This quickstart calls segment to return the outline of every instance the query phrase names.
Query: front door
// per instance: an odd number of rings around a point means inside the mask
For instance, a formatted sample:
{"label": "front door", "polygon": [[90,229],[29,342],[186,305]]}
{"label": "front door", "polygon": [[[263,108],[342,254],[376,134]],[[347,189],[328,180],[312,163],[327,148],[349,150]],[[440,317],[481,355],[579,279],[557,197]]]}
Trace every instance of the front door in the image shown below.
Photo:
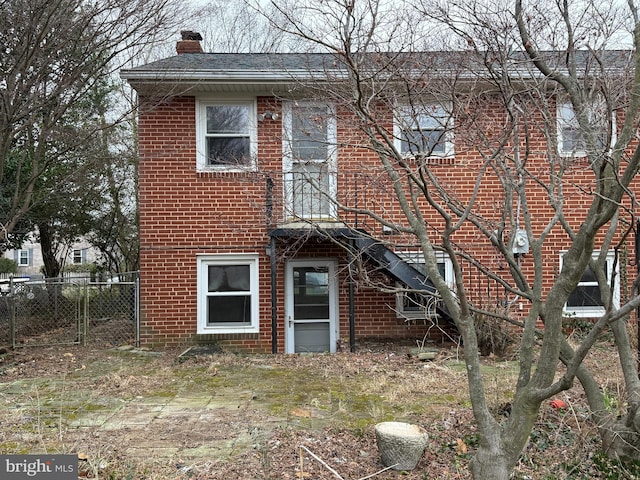
{"label": "front door", "polygon": [[285,286],[286,290],[285,329],[286,353],[321,352],[335,352],[337,334],[336,330],[337,294],[337,283],[335,279],[335,262],[324,260],[308,260],[287,262]]}

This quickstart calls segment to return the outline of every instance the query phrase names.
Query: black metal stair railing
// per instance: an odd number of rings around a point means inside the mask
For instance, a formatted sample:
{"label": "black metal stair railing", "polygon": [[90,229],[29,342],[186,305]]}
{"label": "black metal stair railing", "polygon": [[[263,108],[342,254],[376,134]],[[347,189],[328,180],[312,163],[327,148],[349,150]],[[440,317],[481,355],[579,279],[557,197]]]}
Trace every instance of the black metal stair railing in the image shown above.
{"label": "black metal stair railing", "polygon": [[446,320],[451,320],[450,316],[443,304],[439,299],[439,294],[434,285],[428,277],[394,252],[382,243],[372,238],[365,235],[352,234],[350,237],[354,245],[361,254],[372,261],[381,269],[395,280],[400,282],[410,289],[428,298],[429,304],[434,305],[436,313]]}

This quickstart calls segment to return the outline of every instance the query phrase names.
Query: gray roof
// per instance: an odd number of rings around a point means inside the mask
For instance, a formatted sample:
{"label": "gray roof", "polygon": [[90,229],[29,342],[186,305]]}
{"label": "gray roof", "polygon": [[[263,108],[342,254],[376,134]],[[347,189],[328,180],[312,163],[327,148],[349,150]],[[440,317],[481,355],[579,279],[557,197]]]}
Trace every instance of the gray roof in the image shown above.
{"label": "gray roof", "polygon": [[[343,77],[347,74],[342,60],[337,55],[317,53],[184,53],[130,69],[121,70],[121,76],[138,90],[151,89],[156,90],[170,86],[202,91],[218,91],[271,92],[289,88],[294,84],[310,80],[325,81]],[[360,57],[366,70],[373,72],[394,72],[400,69],[414,73],[447,74],[464,72],[475,77],[491,56],[468,51],[452,52],[368,53]],[[606,51],[602,57],[606,67],[627,70],[631,56],[629,51]],[[540,75],[522,53],[516,52],[509,55],[512,60],[511,68],[521,76]],[[587,68],[595,68],[597,63],[587,50],[577,54],[578,70],[587,72]],[[561,52],[541,52],[543,56],[559,69],[566,70],[565,55]]]}
{"label": "gray roof", "polygon": [[276,53],[186,53],[155,61],[126,71],[124,72],[135,74],[135,72],[152,72],[181,70],[186,71],[257,71],[304,70],[317,70],[326,68],[330,63],[332,58],[329,54]]}

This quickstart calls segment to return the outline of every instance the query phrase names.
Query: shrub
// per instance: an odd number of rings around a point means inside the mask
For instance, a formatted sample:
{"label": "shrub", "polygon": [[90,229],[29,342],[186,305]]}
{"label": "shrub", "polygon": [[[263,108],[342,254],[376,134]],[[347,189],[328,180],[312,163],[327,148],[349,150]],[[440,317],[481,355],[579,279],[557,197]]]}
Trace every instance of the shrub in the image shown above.
{"label": "shrub", "polygon": [[16,261],[6,258],[0,258],[0,273],[9,273],[9,274],[13,273],[13,274],[17,273],[17,269],[18,265]]}
{"label": "shrub", "polygon": [[475,325],[478,341],[478,345],[481,355],[486,356],[492,354],[501,357],[505,355],[509,346],[514,341],[511,333],[505,324],[505,321],[498,318],[482,314],[475,314]]}

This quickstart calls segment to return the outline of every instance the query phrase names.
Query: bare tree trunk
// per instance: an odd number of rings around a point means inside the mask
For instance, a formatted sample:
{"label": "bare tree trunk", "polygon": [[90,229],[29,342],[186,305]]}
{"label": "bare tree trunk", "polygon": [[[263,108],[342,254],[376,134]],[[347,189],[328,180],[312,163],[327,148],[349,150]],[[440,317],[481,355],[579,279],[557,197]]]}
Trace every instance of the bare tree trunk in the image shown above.
{"label": "bare tree trunk", "polygon": [[478,449],[470,463],[470,467],[473,478],[479,480],[483,479],[502,480],[508,480],[512,474],[515,462],[505,454],[505,449],[500,440],[494,443],[488,442],[492,444],[486,446],[482,446]]}

